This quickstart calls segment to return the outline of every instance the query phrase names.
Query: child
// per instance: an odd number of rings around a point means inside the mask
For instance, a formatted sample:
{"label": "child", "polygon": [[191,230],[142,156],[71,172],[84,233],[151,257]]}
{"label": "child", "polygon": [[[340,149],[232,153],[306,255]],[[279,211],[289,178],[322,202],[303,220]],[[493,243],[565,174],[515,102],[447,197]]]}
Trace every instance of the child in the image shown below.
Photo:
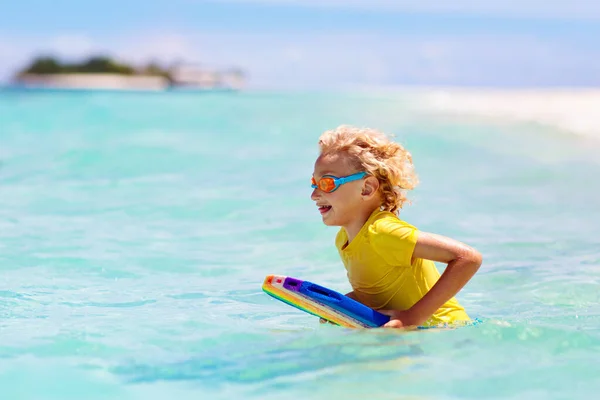
{"label": "child", "polygon": [[[402,146],[389,140],[384,134],[374,130],[341,126],[336,129],[323,133],[319,140],[320,154],[314,165],[311,200],[315,201],[324,223],[329,226],[340,226],[335,243],[344,265],[353,290],[348,296],[391,317],[390,322],[383,326],[394,328],[443,325],[471,320],[464,309],[454,297],[481,266],[482,258],[479,252],[456,240],[421,231],[399,218],[397,214],[407,200],[404,191],[412,189],[418,184],[410,153]],[[444,273],[440,275],[433,261],[448,263]]]}

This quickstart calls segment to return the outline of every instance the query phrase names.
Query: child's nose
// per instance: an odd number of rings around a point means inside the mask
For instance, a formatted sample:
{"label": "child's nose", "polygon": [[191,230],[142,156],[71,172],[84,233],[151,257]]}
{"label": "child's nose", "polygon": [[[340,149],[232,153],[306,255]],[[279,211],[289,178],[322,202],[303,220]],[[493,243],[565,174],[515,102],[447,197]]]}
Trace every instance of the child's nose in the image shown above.
{"label": "child's nose", "polygon": [[311,194],[311,198],[314,202],[315,201],[319,198],[318,190],[319,192],[318,188],[317,188],[313,189],[313,190]]}

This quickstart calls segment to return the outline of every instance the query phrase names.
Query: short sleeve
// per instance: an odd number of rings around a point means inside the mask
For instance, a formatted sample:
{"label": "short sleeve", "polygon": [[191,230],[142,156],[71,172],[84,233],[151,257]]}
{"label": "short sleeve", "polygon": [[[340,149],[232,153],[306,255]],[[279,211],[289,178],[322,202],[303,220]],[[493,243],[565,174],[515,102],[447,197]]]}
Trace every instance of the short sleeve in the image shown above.
{"label": "short sleeve", "polygon": [[393,218],[385,218],[375,222],[369,229],[369,233],[371,244],[376,252],[389,264],[405,267],[410,267],[412,258],[418,235],[418,230],[413,226],[401,220]]}

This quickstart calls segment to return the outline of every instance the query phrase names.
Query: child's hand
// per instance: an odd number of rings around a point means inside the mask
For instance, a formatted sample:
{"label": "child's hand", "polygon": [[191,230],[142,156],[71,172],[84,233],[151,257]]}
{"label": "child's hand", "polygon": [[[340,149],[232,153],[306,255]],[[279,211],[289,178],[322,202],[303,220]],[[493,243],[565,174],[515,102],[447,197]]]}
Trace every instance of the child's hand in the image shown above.
{"label": "child's hand", "polygon": [[416,327],[421,323],[426,321],[418,321],[410,310],[379,310],[380,313],[390,316],[390,321],[383,325],[382,327],[387,328],[405,328]]}

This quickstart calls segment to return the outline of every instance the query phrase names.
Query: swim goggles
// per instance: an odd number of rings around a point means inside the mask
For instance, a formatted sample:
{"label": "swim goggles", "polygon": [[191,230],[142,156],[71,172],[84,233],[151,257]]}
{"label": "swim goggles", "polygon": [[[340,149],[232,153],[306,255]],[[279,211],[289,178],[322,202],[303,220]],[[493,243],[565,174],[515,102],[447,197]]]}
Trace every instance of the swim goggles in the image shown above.
{"label": "swim goggles", "polygon": [[311,181],[311,187],[314,189],[318,188],[324,192],[330,193],[338,189],[338,187],[346,183],[354,181],[359,180],[366,176],[368,174],[365,172],[361,172],[343,177],[338,177],[331,175],[325,175],[320,178],[318,182],[313,177]]}

